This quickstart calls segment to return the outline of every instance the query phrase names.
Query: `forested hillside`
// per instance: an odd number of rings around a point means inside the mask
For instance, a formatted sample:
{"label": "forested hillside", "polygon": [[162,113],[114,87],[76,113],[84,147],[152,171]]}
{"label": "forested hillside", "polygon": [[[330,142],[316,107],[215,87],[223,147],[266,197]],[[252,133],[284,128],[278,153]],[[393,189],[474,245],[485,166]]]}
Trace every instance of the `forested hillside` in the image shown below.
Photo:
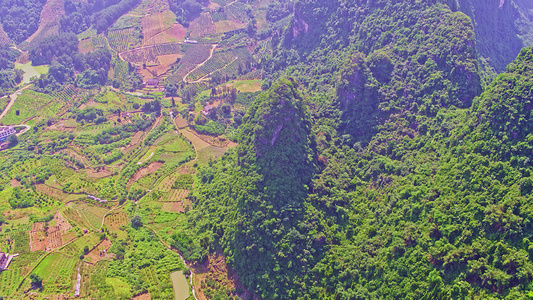
{"label": "forested hillside", "polygon": [[[202,169],[198,177],[201,184],[195,199],[195,228],[212,250],[222,249],[246,288],[263,298],[412,299],[457,299],[469,297],[516,299],[526,297],[533,274],[530,256],[531,172],[530,110],[533,57],[530,48],[522,50],[518,58],[483,91],[481,85],[482,71],[476,44],[480,32],[468,17],[443,3],[384,1],[363,5],[336,2],[325,6],[318,1],[302,1],[297,4],[290,27],[280,35],[278,48],[264,66],[272,80],[272,88],[257,98],[241,128],[242,137],[248,136],[251,127],[260,132],[257,121],[265,118],[253,108],[270,103],[272,94],[288,82],[273,79],[284,73],[293,76],[308,99],[305,103],[311,108],[312,140],[309,144],[313,166],[314,178],[301,202],[305,209],[294,209],[291,196],[270,198],[258,195],[279,189],[279,183],[263,179],[257,182],[248,170],[262,170],[262,163],[245,157],[262,157],[262,143],[248,139],[241,140],[240,146],[249,149],[246,153],[237,151]],[[294,172],[276,171],[279,182],[292,182],[291,177],[302,172],[294,167]],[[284,157],[299,153],[297,142],[275,152]],[[284,160],[274,159],[272,166],[285,166]],[[251,207],[246,203],[255,195],[257,205]],[[276,132],[276,123],[267,124],[270,132]],[[287,208],[293,208],[293,217],[285,217]],[[285,207],[279,208],[279,198],[284,199]],[[485,55],[500,57],[496,52]]]}
{"label": "forested hillside", "polygon": [[89,0],[0,0],[0,125],[7,138],[0,139],[0,253],[18,254],[0,274],[0,299],[8,299],[262,299],[529,299],[533,297],[533,195],[533,82],[533,4],[526,0]]}

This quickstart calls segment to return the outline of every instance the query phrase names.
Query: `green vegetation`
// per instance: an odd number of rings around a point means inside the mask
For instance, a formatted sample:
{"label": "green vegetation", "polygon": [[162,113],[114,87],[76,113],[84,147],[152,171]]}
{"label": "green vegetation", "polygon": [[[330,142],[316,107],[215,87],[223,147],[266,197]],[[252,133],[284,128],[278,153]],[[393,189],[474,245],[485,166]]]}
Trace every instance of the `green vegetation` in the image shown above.
{"label": "green vegetation", "polygon": [[39,25],[39,20],[41,12],[46,1],[38,0],[37,1],[31,0],[18,1],[8,0],[2,0],[0,3],[0,11],[3,11],[0,15],[0,21],[2,24],[3,29],[7,34],[11,40],[18,44],[22,42],[36,31]]}
{"label": "green vegetation", "polygon": [[[19,253],[8,270],[0,272],[0,294],[7,299],[72,297],[72,289],[80,277],[80,299],[129,299],[148,292],[151,299],[173,298],[171,274],[191,274],[198,298],[219,299],[523,299],[533,296],[531,205],[533,140],[532,109],[533,50],[522,46],[532,42],[533,7],[525,0],[487,2],[479,0],[359,1],[354,0],[246,1],[155,0],[49,1],[39,20],[44,3],[0,1],[0,44],[17,43],[17,47],[0,46],[0,95],[14,94],[17,99],[0,121],[5,125],[15,125],[19,135],[6,139],[0,157],[0,252]],[[8,97],[0,99],[1,109],[8,106]]]}
{"label": "green vegetation", "polygon": [[65,15],[62,15],[60,21],[61,27],[61,31],[66,32],[73,32],[78,34],[92,27],[96,29],[98,33],[102,32],[110,26],[119,18],[135,6],[140,3],[140,0],[114,0],[112,1],[106,1],[99,5],[95,5],[94,3],[90,3],[67,1],[65,4]]}

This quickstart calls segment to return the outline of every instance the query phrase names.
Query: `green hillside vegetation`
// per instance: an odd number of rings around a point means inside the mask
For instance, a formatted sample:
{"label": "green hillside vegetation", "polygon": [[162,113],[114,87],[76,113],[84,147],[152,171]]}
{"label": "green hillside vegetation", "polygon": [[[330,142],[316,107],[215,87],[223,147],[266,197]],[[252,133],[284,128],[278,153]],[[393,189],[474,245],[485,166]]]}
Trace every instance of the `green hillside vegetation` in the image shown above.
{"label": "green hillside vegetation", "polygon": [[17,44],[22,42],[33,34],[37,29],[39,25],[40,15],[46,1],[42,0],[26,0],[22,1],[2,0],[0,3],[0,21],[3,25],[3,29],[11,39]]}
{"label": "green hillside vegetation", "polygon": [[[175,292],[199,299],[526,299],[533,298],[532,192],[533,122],[533,48],[523,47],[533,44],[533,5],[527,0],[486,1],[478,0],[296,0],[170,0],[96,0],[80,1],[0,0],[0,93],[1,125],[14,125],[18,136],[11,136],[0,153],[0,252],[19,253],[7,271],[0,272],[0,299],[43,299],[72,298],[79,277],[81,299],[171,299]],[[36,69],[43,71],[39,78],[29,79]]]}
{"label": "green hillside vegetation", "polygon": [[[317,169],[309,168],[315,177],[305,190],[307,196],[297,196],[302,206],[292,206],[291,196],[284,197],[282,209],[276,200],[265,196],[280,190],[279,182],[292,182],[300,167],[286,173],[279,169],[287,164],[275,159],[299,153],[297,142],[277,151],[261,152],[262,146],[268,139],[250,139],[247,130],[253,130],[255,138],[276,131],[276,124],[255,125],[267,119],[254,108],[272,102],[270,95],[286,83],[272,83],[272,89],[257,98],[244,119],[239,149],[200,171],[195,211],[203,213],[195,228],[211,248],[223,250],[245,286],[263,298],[362,299],[376,298],[455,299],[469,297],[514,299],[526,296],[533,275],[529,249],[530,150],[529,131],[530,101],[531,49],[523,50],[517,60],[482,92],[474,29],[468,18],[444,5],[422,1],[410,3],[388,1],[361,6],[351,19],[357,24],[349,35],[338,30],[351,17],[327,20],[316,18],[313,24],[324,27],[322,36],[333,43],[313,43],[313,35],[293,36],[299,20],[295,12],[292,28],[282,35],[277,51],[264,65],[270,79],[287,72],[299,80],[309,96],[316,149],[309,143],[310,153],[318,152]],[[277,181],[269,181],[268,174],[252,185],[266,160],[275,171]],[[302,12],[322,4],[305,0],[299,4]],[[348,51],[337,47],[345,41],[354,46]],[[319,12],[335,11],[335,3]],[[246,204],[248,198],[255,199],[253,208]],[[336,71],[336,76],[323,76],[329,71]],[[292,218],[286,217],[287,208],[292,211]],[[295,190],[285,195],[300,195]],[[263,273],[263,267],[273,271]],[[285,71],[288,63],[294,66]]]}

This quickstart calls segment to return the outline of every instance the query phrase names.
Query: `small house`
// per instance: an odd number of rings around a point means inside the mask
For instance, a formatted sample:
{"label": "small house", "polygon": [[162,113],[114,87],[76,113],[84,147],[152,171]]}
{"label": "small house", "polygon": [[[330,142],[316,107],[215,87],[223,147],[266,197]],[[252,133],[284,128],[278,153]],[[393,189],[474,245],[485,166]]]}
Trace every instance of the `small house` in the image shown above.
{"label": "small house", "polygon": [[0,141],[4,141],[11,135],[15,134],[16,132],[13,128],[12,126],[2,126],[4,127],[0,127]]}
{"label": "small house", "polygon": [[153,88],[157,87],[159,84],[159,80],[157,78],[154,78],[146,80],[145,85],[146,87]]}
{"label": "small house", "polygon": [[207,116],[212,109],[213,108],[212,106],[208,104],[208,105],[205,106],[202,112],[205,115],[203,116]]}

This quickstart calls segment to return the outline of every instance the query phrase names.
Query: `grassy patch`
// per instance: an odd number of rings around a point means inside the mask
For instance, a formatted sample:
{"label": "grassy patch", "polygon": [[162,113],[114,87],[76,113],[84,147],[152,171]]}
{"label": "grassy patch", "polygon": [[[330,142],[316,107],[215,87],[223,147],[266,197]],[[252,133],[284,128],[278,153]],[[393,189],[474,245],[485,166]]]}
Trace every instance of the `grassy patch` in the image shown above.
{"label": "grassy patch", "polygon": [[26,84],[29,83],[31,78],[37,76],[35,77],[39,77],[44,74],[48,73],[49,67],[48,65],[34,66],[32,66],[31,62],[29,62],[25,64],[15,63],[15,69],[19,69],[24,71],[23,79],[22,84]]}

